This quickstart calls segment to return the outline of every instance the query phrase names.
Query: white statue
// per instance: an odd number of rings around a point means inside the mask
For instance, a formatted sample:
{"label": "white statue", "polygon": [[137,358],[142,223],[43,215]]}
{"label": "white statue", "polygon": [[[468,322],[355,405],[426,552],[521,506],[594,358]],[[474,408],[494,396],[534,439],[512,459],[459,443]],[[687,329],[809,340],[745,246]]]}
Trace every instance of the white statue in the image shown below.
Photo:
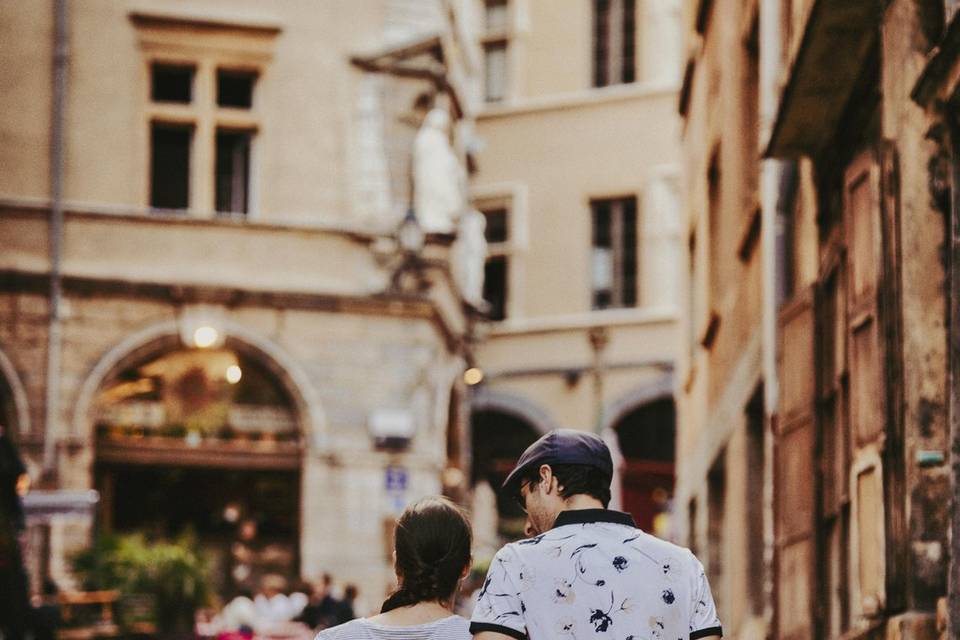
{"label": "white statue", "polygon": [[465,178],[464,171],[449,142],[450,117],[446,109],[434,108],[427,115],[414,140],[413,157],[414,209],[421,228],[428,233],[452,233],[465,204]]}
{"label": "white statue", "polygon": [[483,301],[484,270],[487,253],[487,244],[485,236],[486,217],[477,210],[469,209],[462,216],[459,227],[457,240],[454,249],[454,276],[465,300],[476,306],[480,306]]}

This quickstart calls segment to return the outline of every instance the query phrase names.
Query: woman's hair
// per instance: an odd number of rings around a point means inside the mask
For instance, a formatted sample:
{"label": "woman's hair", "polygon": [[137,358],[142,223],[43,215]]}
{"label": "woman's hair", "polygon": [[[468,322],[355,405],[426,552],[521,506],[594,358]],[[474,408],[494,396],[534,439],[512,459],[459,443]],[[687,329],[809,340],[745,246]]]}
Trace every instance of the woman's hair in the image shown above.
{"label": "woman's hair", "polygon": [[470,524],[461,510],[448,499],[438,496],[422,498],[406,509],[398,520],[395,533],[396,570],[400,582],[398,590],[389,596],[382,606],[381,613],[401,607],[413,605],[425,601],[439,601],[448,599],[454,592],[465,568],[469,565],[472,540]]}

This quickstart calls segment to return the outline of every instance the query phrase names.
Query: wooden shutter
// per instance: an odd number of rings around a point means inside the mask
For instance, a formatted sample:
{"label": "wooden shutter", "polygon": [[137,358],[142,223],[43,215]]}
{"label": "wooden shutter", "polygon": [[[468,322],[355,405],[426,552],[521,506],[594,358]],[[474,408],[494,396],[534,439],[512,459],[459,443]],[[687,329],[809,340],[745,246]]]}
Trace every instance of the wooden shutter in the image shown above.
{"label": "wooden shutter", "polygon": [[781,382],[779,417],[774,431],[776,583],[776,636],[784,640],[804,640],[813,638],[815,561],[815,499],[814,416],[815,398],[814,343],[815,330],[812,288],[799,293],[780,313],[779,373]]}
{"label": "wooden shutter", "polygon": [[886,535],[882,454],[886,429],[886,378],[884,374],[885,348],[878,304],[878,294],[883,273],[883,260],[880,169],[875,152],[871,150],[858,155],[845,171],[843,200],[847,255],[848,286],[847,291],[847,337],[852,456],[852,465],[849,482],[852,514],[851,551],[852,612],[855,618],[876,616],[886,605]]}

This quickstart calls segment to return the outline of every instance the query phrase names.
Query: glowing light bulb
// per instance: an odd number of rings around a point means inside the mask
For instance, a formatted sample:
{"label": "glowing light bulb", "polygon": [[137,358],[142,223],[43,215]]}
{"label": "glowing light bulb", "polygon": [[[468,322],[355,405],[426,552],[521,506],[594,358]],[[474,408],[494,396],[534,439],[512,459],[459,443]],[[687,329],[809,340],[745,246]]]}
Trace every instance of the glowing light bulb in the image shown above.
{"label": "glowing light bulb", "polygon": [[237,365],[232,365],[227,368],[225,376],[228,383],[232,384],[236,384],[241,380],[242,376],[242,372],[241,368]]}
{"label": "glowing light bulb", "polygon": [[215,344],[219,336],[218,332],[214,327],[208,326],[201,326],[194,331],[193,338],[195,345],[200,348],[206,348]]}
{"label": "glowing light bulb", "polygon": [[484,377],[483,371],[480,369],[475,367],[471,367],[464,372],[463,377],[465,384],[472,386],[480,383]]}

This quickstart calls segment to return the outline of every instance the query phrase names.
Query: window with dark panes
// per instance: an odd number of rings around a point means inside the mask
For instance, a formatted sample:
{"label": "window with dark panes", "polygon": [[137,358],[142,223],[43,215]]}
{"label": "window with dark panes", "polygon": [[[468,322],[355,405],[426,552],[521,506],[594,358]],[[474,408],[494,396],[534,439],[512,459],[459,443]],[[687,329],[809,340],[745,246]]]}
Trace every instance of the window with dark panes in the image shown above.
{"label": "window with dark panes", "polygon": [[723,560],[724,550],[724,534],[726,511],[726,450],[722,450],[711,467],[708,474],[707,499],[707,540],[708,570],[716,607],[718,612],[722,611],[723,585],[722,575],[724,566]]}
{"label": "window with dark panes", "polygon": [[592,309],[601,309],[631,307],[637,305],[637,202],[635,197],[591,201],[592,227],[591,277],[592,295]]}
{"label": "window with dark panes", "polygon": [[594,0],[593,45],[593,86],[598,87],[616,84],[634,82],[636,73],[635,47],[636,15],[634,0]]}
{"label": "window with dark panes", "polygon": [[508,227],[508,211],[504,208],[500,208],[482,211],[486,221],[485,236],[488,243],[493,244],[506,242],[509,238]]}
{"label": "window with dark panes", "polygon": [[483,298],[490,306],[489,313],[491,320],[505,320],[507,313],[508,279],[509,271],[509,211],[506,206],[491,206],[481,209],[486,221],[485,232],[485,237],[488,244],[488,257],[485,264],[485,274],[483,292]]}
{"label": "window with dark panes", "polygon": [[187,209],[189,204],[189,189],[190,155],[192,128],[155,123],[151,126],[150,206],[159,209]]}
{"label": "window with dark panes", "polygon": [[193,80],[195,71],[194,67],[185,65],[173,65],[154,63],[151,69],[151,100],[155,102],[165,102],[189,104],[192,100],[192,94]]}
{"label": "window with dark panes", "polygon": [[488,258],[485,264],[484,274],[483,295],[484,300],[490,305],[489,316],[492,320],[498,321],[506,319],[506,310],[508,283],[507,279],[508,271],[508,265],[507,256],[501,255]]}
{"label": "window with dark panes", "polygon": [[217,70],[217,105],[223,107],[248,109],[252,107],[254,86],[257,74],[251,72],[227,70]]}
{"label": "window with dark panes", "polygon": [[221,130],[216,135],[215,185],[216,197],[216,208],[217,212],[236,213],[248,213],[249,170],[251,134],[249,132]]}

